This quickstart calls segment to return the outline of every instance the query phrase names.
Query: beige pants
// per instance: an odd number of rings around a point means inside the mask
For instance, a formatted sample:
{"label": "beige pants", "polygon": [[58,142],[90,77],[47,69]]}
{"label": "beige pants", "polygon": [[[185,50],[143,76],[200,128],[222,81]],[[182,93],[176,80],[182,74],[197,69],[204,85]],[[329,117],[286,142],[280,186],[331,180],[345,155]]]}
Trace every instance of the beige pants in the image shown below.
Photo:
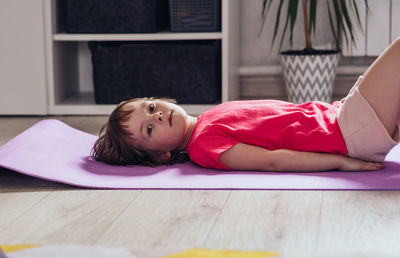
{"label": "beige pants", "polygon": [[348,152],[348,156],[364,160],[380,162],[384,160],[389,151],[397,144],[388,133],[376,114],[373,108],[361,94],[358,89],[358,87],[364,79],[361,75],[350,91],[347,97],[342,100],[343,104],[339,109],[337,113],[337,119],[347,147]]}

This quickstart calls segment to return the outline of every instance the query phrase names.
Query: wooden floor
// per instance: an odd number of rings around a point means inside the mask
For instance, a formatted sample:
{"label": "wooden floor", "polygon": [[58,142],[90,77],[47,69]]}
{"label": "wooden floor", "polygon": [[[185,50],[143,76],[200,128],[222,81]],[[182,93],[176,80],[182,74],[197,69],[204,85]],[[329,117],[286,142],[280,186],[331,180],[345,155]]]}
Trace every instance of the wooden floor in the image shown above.
{"label": "wooden floor", "polygon": [[[0,169],[0,244],[64,244],[95,245],[113,247],[127,247],[138,257],[161,257],[178,251],[196,247],[200,248],[283,251],[282,257],[400,257],[400,191],[269,191],[167,190],[96,190],[79,188],[29,177],[4,169]],[[38,121],[47,117],[0,117],[0,146]],[[96,135],[107,117],[100,116],[66,116],[57,118],[76,128]]]}

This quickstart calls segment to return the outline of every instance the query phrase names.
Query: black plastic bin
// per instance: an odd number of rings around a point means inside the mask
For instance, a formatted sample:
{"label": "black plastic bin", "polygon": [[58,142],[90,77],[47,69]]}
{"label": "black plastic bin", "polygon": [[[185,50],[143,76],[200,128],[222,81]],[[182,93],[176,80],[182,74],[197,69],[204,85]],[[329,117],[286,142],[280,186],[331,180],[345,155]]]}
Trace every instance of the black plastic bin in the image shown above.
{"label": "black plastic bin", "polygon": [[207,41],[179,41],[147,42],[88,42],[92,54],[94,87],[95,91],[95,99],[97,104],[116,104],[124,100],[139,97],[169,97],[175,99],[181,104],[212,104],[221,102],[221,42],[217,40]]}
{"label": "black plastic bin", "polygon": [[220,31],[221,21],[221,0],[169,0],[169,5],[171,25],[171,31],[183,32],[198,31]]}
{"label": "black plastic bin", "polygon": [[168,1],[164,0],[64,0],[64,4],[65,30],[69,33],[152,33],[169,27],[169,12]]}

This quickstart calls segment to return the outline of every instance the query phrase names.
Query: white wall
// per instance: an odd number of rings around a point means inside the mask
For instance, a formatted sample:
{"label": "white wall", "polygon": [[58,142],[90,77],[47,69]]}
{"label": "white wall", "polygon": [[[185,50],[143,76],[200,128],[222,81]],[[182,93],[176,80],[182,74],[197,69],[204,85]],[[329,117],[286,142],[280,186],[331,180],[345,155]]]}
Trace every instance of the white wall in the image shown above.
{"label": "white wall", "polygon": [[43,16],[43,2],[38,0],[34,1],[28,0],[0,0],[0,107],[0,114],[47,114],[47,105],[45,61],[45,56]]}

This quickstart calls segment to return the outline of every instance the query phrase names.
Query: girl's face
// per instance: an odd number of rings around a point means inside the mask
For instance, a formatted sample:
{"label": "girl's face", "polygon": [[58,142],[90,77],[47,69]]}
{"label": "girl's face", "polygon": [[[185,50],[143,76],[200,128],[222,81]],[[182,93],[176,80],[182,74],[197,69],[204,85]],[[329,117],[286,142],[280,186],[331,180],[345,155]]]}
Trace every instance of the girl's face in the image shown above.
{"label": "girl's face", "polygon": [[190,135],[189,124],[190,117],[183,108],[175,104],[161,100],[148,99],[144,99],[128,103],[125,105],[124,110],[133,110],[128,120],[123,124],[131,134],[135,146],[148,150],[168,152],[173,150],[180,149]]}

